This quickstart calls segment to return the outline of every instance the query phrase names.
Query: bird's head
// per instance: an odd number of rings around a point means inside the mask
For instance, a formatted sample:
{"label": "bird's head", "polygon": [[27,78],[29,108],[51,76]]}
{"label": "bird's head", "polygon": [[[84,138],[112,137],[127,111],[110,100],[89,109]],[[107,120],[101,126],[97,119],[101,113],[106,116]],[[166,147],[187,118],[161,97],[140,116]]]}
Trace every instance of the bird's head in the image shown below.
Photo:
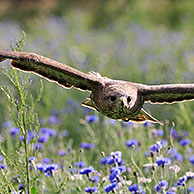
{"label": "bird's head", "polygon": [[110,84],[103,88],[103,89],[100,93],[99,97],[95,103],[97,106],[100,112],[101,112],[107,116],[114,119],[121,119],[123,120],[138,113],[141,108],[142,108],[143,102],[140,95],[138,95],[138,91],[136,87],[133,87],[133,85],[125,84],[125,82],[119,83],[121,82],[117,82],[117,83]]}

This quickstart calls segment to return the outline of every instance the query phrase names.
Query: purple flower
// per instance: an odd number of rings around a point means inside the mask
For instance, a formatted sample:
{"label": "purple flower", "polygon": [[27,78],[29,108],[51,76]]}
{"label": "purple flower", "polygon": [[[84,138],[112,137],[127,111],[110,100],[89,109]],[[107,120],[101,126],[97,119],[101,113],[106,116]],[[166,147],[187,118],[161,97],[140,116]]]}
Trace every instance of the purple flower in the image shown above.
{"label": "purple flower", "polygon": [[50,137],[49,134],[43,133],[42,135],[41,133],[38,139],[38,142],[43,143],[47,143]]}
{"label": "purple flower", "polygon": [[159,166],[170,165],[171,164],[171,160],[168,158],[158,157],[156,160],[157,165]]}
{"label": "purple flower", "polygon": [[193,193],[194,191],[194,187],[192,186],[187,189],[188,193]]}
{"label": "purple flower", "polygon": [[58,170],[58,165],[56,164],[49,164],[45,166],[44,171],[45,175],[48,176],[52,176],[50,175]]}
{"label": "purple flower", "polygon": [[136,148],[138,145],[138,141],[134,139],[130,140],[127,140],[126,145],[129,147],[135,146]]}
{"label": "purple flower", "polygon": [[139,185],[135,184],[130,186],[129,186],[128,190],[133,194],[145,194],[145,192],[140,184]]}
{"label": "purple flower", "polygon": [[92,166],[88,166],[90,167],[80,169],[80,174],[88,174],[94,172],[94,167]]}
{"label": "purple flower", "polygon": [[24,190],[24,186],[22,182],[19,187],[19,190]]}
{"label": "purple flower", "polygon": [[20,129],[17,127],[11,127],[10,131],[9,131],[11,136],[14,138],[16,138],[14,137],[20,133]]}
{"label": "purple flower", "polygon": [[37,142],[37,143],[33,145],[33,149],[39,150],[43,150],[44,147],[42,143]]}
{"label": "purple flower", "polygon": [[157,152],[162,149],[163,146],[162,145],[160,141],[157,141],[159,142],[155,142],[157,143],[150,146],[150,150],[154,152]]}
{"label": "purple flower", "polygon": [[92,149],[96,146],[94,144],[90,143],[88,143],[84,142],[80,144],[80,147],[84,149]]}
{"label": "purple flower", "polygon": [[1,156],[0,154],[0,162],[2,162],[3,158],[2,154]]}
{"label": "purple flower", "polygon": [[115,164],[115,162],[120,165],[121,165],[123,161],[122,158],[122,152],[120,151],[115,151],[117,152],[112,152],[110,153],[110,157],[107,157],[107,163],[108,165]]}
{"label": "purple flower", "polygon": [[61,119],[60,119],[56,116],[55,115],[51,115],[48,119],[49,124],[54,125],[61,123]]}
{"label": "purple flower", "polygon": [[2,123],[2,128],[5,128],[3,129],[8,128],[12,127],[12,121],[6,121]]}
{"label": "purple flower", "polygon": [[107,185],[104,190],[105,190],[106,193],[112,192],[113,190],[117,188],[117,183],[113,183],[108,185]]}
{"label": "purple flower", "polygon": [[56,130],[55,129],[51,129],[51,128],[46,127],[44,128],[40,128],[40,134],[48,134],[50,136],[55,136],[56,134]]}
{"label": "purple flower", "polygon": [[64,150],[59,150],[58,153],[58,155],[63,156],[67,155],[67,152]]}
{"label": "purple flower", "polygon": [[181,146],[185,146],[191,143],[191,141],[188,137],[187,139],[183,139],[179,141],[179,143]]}
{"label": "purple flower", "polygon": [[77,162],[76,163],[75,161],[74,166],[78,168],[78,167],[81,168],[85,167],[86,166],[85,162],[81,161]]}
{"label": "purple flower", "polygon": [[156,138],[157,137],[163,136],[164,135],[164,131],[163,130],[159,130],[155,129],[152,131],[152,136]]}
{"label": "purple flower", "polygon": [[35,161],[35,157],[34,156],[30,156],[32,157],[29,157],[28,162],[31,163],[33,161]]}
{"label": "purple flower", "polygon": [[42,163],[47,164],[49,164],[51,162],[50,158],[43,158],[42,161]]}
{"label": "purple flower", "polygon": [[154,190],[158,192],[161,192],[161,187],[164,191],[168,186],[168,182],[165,180],[160,181],[159,183],[154,186]]}
{"label": "purple flower", "polygon": [[87,115],[86,117],[86,121],[89,123],[93,123],[98,121],[98,116],[96,115]]}
{"label": "purple flower", "polygon": [[85,187],[85,189],[84,189],[86,193],[97,193],[98,192],[98,188],[96,187]]}
{"label": "purple flower", "polygon": [[111,174],[109,175],[109,179],[111,183],[119,181],[118,180],[119,175],[120,175],[124,172],[126,172],[126,167],[124,166],[121,166],[117,167],[113,167],[111,170]]}
{"label": "purple flower", "polygon": [[177,184],[176,182],[177,186],[184,186],[186,184],[187,178],[186,176],[182,176],[184,177],[180,177],[177,182]]}
{"label": "purple flower", "polygon": [[0,164],[0,168],[4,170],[7,168],[6,165],[7,164]]}
{"label": "purple flower", "polygon": [[100,180],[101,179],[97,176],[91,176],[90,175],[89,180],[94,183],[98,183]]}
{"label": "purple flower", "polygon": [[170,159],[174,159],[180,162],[182,161],[182,156],[178,151],[176,147],[174,147],[168,150],[168,154],[170,157]]}
{"label": "purple flower", "polygon": [[191,156],[189,160],[191,164],[193,164],[194,166],[194,155],[192,156]]}

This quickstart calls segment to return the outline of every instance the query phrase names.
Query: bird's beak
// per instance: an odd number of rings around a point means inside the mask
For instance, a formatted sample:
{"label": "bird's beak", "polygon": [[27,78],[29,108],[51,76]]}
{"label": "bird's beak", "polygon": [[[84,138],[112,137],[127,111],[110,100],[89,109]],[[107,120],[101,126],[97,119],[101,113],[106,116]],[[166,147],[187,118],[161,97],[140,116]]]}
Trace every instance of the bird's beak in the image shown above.
{"label": "bird's beak", "polygon": [[119,102],[120,101],[122,106],[125,107],[129,108],[127,107],[129,106],[126,98],[126,97],[123,96],[119,98]]}

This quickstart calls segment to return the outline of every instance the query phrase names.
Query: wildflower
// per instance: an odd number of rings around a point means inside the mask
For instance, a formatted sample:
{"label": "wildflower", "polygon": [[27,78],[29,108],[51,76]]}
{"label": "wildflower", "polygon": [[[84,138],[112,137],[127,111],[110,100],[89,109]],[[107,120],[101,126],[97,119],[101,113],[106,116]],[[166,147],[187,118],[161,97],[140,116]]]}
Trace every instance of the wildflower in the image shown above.
{"label": "wildflower", "polygon": [[98,192],[98,188],[96,187],[85,187],[85,189],[84,189],[86,193],[97,193]]}
{"label": "wildflower", "polygon": [[192,186],[187,189],[188,193],[194,193],[194,187]]}
{"label": "wildflower", "polygon": [[46,167],[46,164],[42,163],[38,163],[36,166],[38,170],[42,171],[43,173]]}
{"label": "wildflower", "polygon": [[106,161],[108,165],[114,164],[115,162],[120,165],[121,165],[123,161],[122,158],[122,152],[120,151],[115,151],[117,152],[112,152],[110,153],[110,157],[107,157],[107,161]]}
{"label": "wildflower", "polygon": [[127,140],[126,145],[129,147],[133,147],[131,146],[137,147],[138,145],[138,141],[134,139],[130,140]]}
{"label": "wildflower", "polygon": [[154,144],[150,146],[150,150],[154,152],[159,152],[159,150],[161,150],[163,146],[162,145],[160,141],[157,141],[156,144]]}
{"label": "wildflower", "polygon": [[77,162],[75,162],[74,165],[76,167],[82,168],[86,166],[85,162],[81,161]]}
{"label": "wildflower", "polygon": [[24,190],[24,186],[22,182],[19,187],[19,190]]}
{"label": "wildflower", "polygon": [[48,119],[49,124],[54,125],[61,123],[61,119],[60,119],[56,116],[55,115],[51,115]]}
{"label": "wildflower", "polygon": [[34,156],[30,156],[32,157],[29,157],[28,162],[31,163],[33,161],[35,161],[35,157]]}
{"label": "wildflower", "polygon": [[42,163],[47,164],[49,164],[51,162],[50,158],[43,158],[42,161]]}
{"label": "wildflower", "polygon": [[146,121],[142,124],[146,127],[152,127],[153,125],[153,123],[149,121]]}
{"label": "wildflower", "polygon": [[176,139],[180,139],[180,135],[178,133],[175,128],[169,128],[169,134],[173,136],[171,137],[174,137]]}
{"label": "wildflower", "polygon": [[133,194],[145,194],[145,192],[142,187],[140,183],[139,185],[136,184],[129,186],[128,190]]}
{"label": "wildflower", "polygon": [[13,138],[20,133],[20,129],[17,127],[12,127],[9,132],[10,132],[10,134]]}
{"label": "wildflower", "polygon": [[165,180],[160,181],[158,184],[157,183],[154,187],[154,190],[158,192],[162,192],[161,191],[166,189],[168,186],[168,182]]}
{"label": "wildflower", "polygon": [[179,143],[181,146],[185,146],[191,143],[191,141],[188,137],[187,139],[183,139],[179,141]]}
{"label": "wildflower", "polygon": [[120,167],[115,167],[111,169],[111,174],[109,175],[109,179],[111,183],[119,181],[118,180],[118,178],[121,173],[126,172],[126,167],[124,166],[118,166]]}
{"label": "wildflower", "polygon": [[152,135],[154,138],[159,137],[164,135],[164,131],[163,130],[153,129],[152,131]]}
{"label": "wildflower", "polygon": [[93,123],[98,121],[98,116],[96,115],[87,115],[86,117],[86,121],[89,123]]}
{"label": "wildflower", "polygon": [[186,176],[182,176],[184,177],[180,177],[177,182],[176,185],[179,186],[184,186],[186,184],[187,178]]}
{"label": "wildflower", "polygon": [[80,169],[80,174],[87,174],[88,175],[90,173],[94,172],[94,167],[92,166],[87,167],[89,168],[84,168]]}
{"label": "wildflower", "polygon": [[98,183],[100,180],[101,179],[97,176],[93,176],[89,177],[89,180],[94,183]]}
{"label": "wildflower", "polygon": [[55,136],[56,134],[56,130],[55,129],[51,129],[51,128],[46,127],[44,128],[40,128],[40,134],[48,134],[50,136]]}
{"label": "wildflower", "polygon": [[42,143],[38,142],[37,143],[33,145],[33,149],[39,150],[43,150],[43,146],[44,147]]}
{"label": "wildflower", "polygon": [[172,191],[166,191],[166,194],[176,194],[176,192]]}
{"label": "wildflower", "polygon": [[158,157],[156,160],[156,164],[159,166],[170,165],[171,164],[171,160],[168,158]]}
{"label": "wildflower", "polygon": [[59,150],[58,153],[59,156],[63,156],[67,155],[67,152],[64,150]]}
{"label": "wildflower", "polygon": [[6,165],[7,164],[0,164],[0,168],[4,170],[7,168]]}
{"label": "wildflower", "polygon": [[178,151],[176,147],[172,148],[168,150],[168,154],[170,157],[170,159],[174,159],[180,162],[182,161],[182,156]]}
{"label": "wildflower", "polygon": [[2,128],[5,128],[3,129],[8,128],[12,127],[12,121],[6,121],[2,123]]}
{"label": "wildflower", "polygon": [[114,191],[114,189],[118,188],[118,187],[117,183],[113,183],[108,185],[107,185],[104,190],[105,190],[106,194],[107,193]]}
{"label": "wildflower", "polygon": [[194,166],[194,155],[192,156],[191,156],[189,160],[191,164],[193,164]]}
{"label": "wildflower", "polygon": [[116,123],[116,120],[108,118],[107,117],[103,123],[105,125],[114,125],[115,127]]}
{"label": "wildflower", "polygon": [[94,144],[90,143],[88,143],[84,142],[80,144],[80,147],[84,149],[92,149],[96,146]]}
{"label": "wildflower", "polygon": [[3,158],[2,154],[1,156],[0,154],[0,162],[2,162]]}
{"label": "wildflower", "polygon": [[56,172],[58,169],[58,165],[56,164],[49,164],[45,166],[44,171],[44,172],[46,176],[50,176],[52,172],[53,173]]}

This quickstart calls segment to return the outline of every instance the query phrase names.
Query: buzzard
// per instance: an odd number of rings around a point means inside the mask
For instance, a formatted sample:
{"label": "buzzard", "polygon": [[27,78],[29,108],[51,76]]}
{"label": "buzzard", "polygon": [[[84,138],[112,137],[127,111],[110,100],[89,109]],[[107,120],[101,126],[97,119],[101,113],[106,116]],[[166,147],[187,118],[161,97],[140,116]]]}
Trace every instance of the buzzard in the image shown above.
{"label": "buzzard", "polygon": [[187,100],[194,100],[194,84],[176,84],[154,85],[147,85],[125,81],[119,80],[114,80],[106,77],[102,77],[99,73],[93,72],[85,73],[64,64],[55,61],[49,58],[33,53],[10,51],[4,51],[0,50],[0,62],[11,58],[11,65],[23,71],[32,72],[49,80],[49,81],[56,82],[66,88],[74,87],[78,89],[90,91],[90,95],[82,105],[91,108],[100,112],[104,115],[110,118],[126,121],[143,122],[147,120],[157,123],[162,124],[162,123],[149,114],[142,108],[144,103],[172,103]]}

